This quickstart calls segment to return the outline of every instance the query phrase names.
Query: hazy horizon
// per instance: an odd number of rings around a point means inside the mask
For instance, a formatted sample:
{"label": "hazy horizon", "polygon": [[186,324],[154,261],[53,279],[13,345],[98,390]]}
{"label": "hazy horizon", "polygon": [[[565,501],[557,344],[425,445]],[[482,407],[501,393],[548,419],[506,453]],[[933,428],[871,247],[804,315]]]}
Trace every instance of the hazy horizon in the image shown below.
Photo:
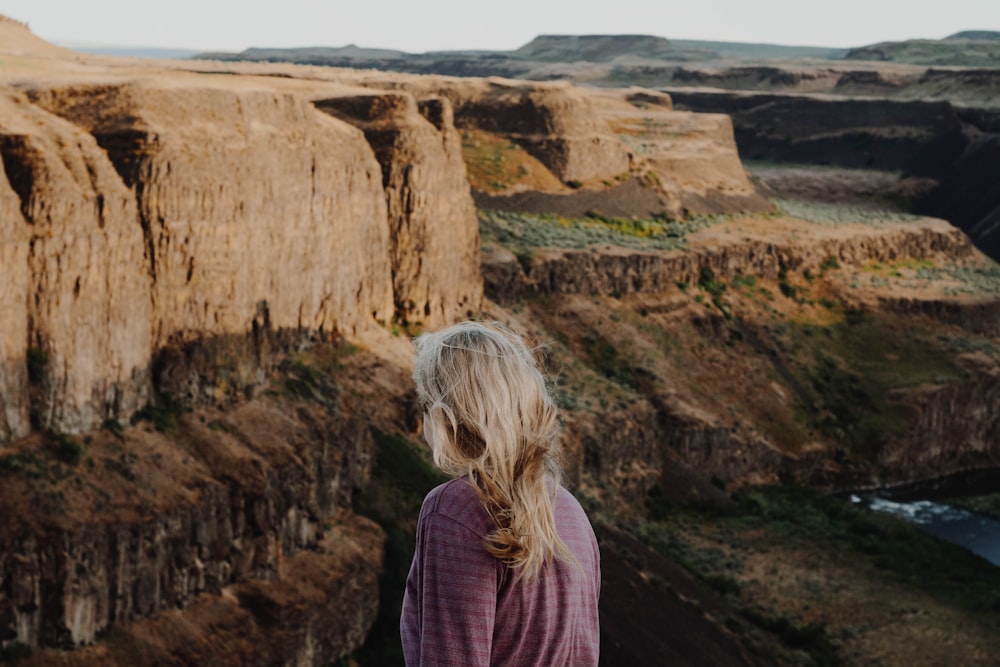
{"label": "hazy horizon", "polygon": [[1000,3],[995,0],[960,0],[915,11],[912,4],[903,0],[848,0],[821,6],[794,0],[760,0],[754,4],[733,0],[707,0],[697,3],[653,2],[649,0],[621,0],[598,7],[581,8],[562,1],[508,0],[502,12],[491,12],[457,0],[427,0],[423,3],[387,0],[381,3],[316,3],[309,0],[284,0],[281,4],[259,0],[176,0],[170,4],[140,0],[5,0],[0,13],[28,24],[36,35],[52,42],[97,46],[131,46],[206,51],[240,51],[249,47],[357,46],[415,52],[446,50],[514,50],[540,34],[651,34],[672,39],[761,43],[842,48],[903,39],[940,38],[964,30],[1000,30]]}

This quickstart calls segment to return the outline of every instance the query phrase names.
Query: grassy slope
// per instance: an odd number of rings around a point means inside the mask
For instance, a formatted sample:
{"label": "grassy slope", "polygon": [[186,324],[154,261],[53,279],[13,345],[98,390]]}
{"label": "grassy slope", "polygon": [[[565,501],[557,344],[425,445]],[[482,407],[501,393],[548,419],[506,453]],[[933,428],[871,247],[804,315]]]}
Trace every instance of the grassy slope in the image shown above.
{"label": "grassy slope", "polygon": [[[997,294],[1000,272],[990,262],[976,269],[952,265],[940,257],[846,267],[832,260],[815,274],[785,272],[777,282],[742,275],[727,281],[704,272],[697,284],[677,284],[676,291],[655,297],[632,295],[537,296],[513,307],[519,321],[550,342],[550,365],[557,371],[560,400],[570,423],[621,411],[658,393],[675,391],[724,422],[749,425],[790,452],[810,441],[834,447],[844,469],[871,467],[883,443],[912,425],[914,410],[888,399],[893,389],[961,381],[963,374],[958,357],[971,349],[1000,359],[998,341],[923,319],[883,312],[851,310],[841,299],[852,291],[944,288],[960,294]],[[757,660],[791,664],[934,664],[957,660],[965,664],[988,664],[998,647],[1000,620],[1000,576],[990,564],[922,534],[893,518],[879,516],[793,486],[768,488],[738,495],[727,511],[703,510],[651,500],[653,511],[639,523],[603,517],[677,562],[726,603],[710,617],[736,634]],[[596,219],[577,221],[519,215],[482,215],[484,242],[502,245],[527,259],[538,245],[581,247],[606,243],[617,233],[623,246],[635,247],[658,221],[622,225]],[[873,212],[828,206],[797,212],[815,220],[802,225],[879,224]],[[663,589],[662,602],[677,601],[677,582],[649,580]],[[618,563],[642,560],[627,550],[607,555]],[[723,217],[701,223],[739,226],[739,219]],[[670,247],[683,248],[686,233],[678,232]],[[599,488],[591,506],[598,516],[602,513]],[[942,644],[941,632],[955,638]]]}

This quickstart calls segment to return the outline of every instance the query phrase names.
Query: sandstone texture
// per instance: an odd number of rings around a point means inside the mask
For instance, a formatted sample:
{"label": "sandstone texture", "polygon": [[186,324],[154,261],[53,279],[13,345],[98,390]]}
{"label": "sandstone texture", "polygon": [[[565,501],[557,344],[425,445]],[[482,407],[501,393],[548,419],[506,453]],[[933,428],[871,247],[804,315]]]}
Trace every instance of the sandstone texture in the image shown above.
{"label": "sandstone texture", "polygon": [[153,353],[165,345],[219,335],[248,334],[264,326],[365,340],[395,320],[434,327],[478,309],[481,298],[476,222],[448,102],[394,93],[408,111],[381,118],[383,135],[366,134],[322,109],[321,100],[343,97],[350,88],[332,83],[293,83],[248,77],[221,77],[124,67],[117,61],[63,62],[60,49],[31,50],[37,41],[22,25],[5,21],[7,53],[36,62],[31,80],[21,80],[17,62],[3,71],[3,127],[0,190],[4,230],[3,302],[11,308],[4,324],[0,435],[6,440],[26,435],[33,425],[71,432],[129,416],[150,397]]}
{"label": "sandstone texture", "polygon": [[447,99],[432,97],[417,100],[408,92],[387,92],[318,100],[317,107],[361,128],[380,163],[387,204],[391,243],[391,267],[396,314],[402,321],[438,326],[462,317],[476,308],[480,299],[478,265],[475,254],[479,244],[478,229],[474,223],[456,227],[454,220],[474,221],[475,213],[462,160],[460,140],[454,126],[452,109]]}
{"label": "sandstone texture", "polygon": [[0,199],[3,203],[3,271],[5,316],[3,336],[4,364],[4,417],[0,419],[0,433],[8,439],[25,435],[32,426],[54,425],[64,430],[79,430],[135,410],[148,394],[148,364],[152,348],[151,280],[144,258],[143,232],[138,223],[137,204],[92,136],[69,123],[33,105],[22,93],[6,88],[0,97],[4,120],[0,148],[4,170],[0,177]]}
{"label": "sandstone texture", "polygon": [[[24,665],[329,665],[359,650],[366,638],[398,637],[395,589],[405,575],[422,485],[436,483],[418,438],[420,416],[410,386],[411,334],[470,316],[502,319],[537,341],[563,412],[566,473],[575,491],[609,520],[648,519],[650,502],[726,504],[740,487],[789,480],[851,490],[998,466],[997,268],[957,229],[939,218],[888,215],[846,223],[800,219],[764,199],[739,161],[740,111],[765,119],[764,110],[727,96],[725,114],[678,111],[670,94],[645,89],[605,90],[499,79],[462,79],[270,64],[132,61],[80,56],[44,44],[17,22],[0,23],[0,306],[0,514],[0,649],[36,648]],[[869,113],[886,116],[876,148],[846,144],[852,161],[887,146],[920,155],[961,154],[969,119],[945,103],[829,105],[774,98],[782,120],[766,134],[800,150],[844,146]],[[682,598],[626,563],[631,537],[608,531],[603,555],[620,586],[643,587],[643,599],[670,599],[672,611],[739,665],[751,659],[723,613],[721,596],[700,596],[697,583],[652,563],[656,575],[681,582]],[[481,243],[477,206],[521,214],[539,227],[602,226],[602,243]],[[473,162],[509,159],[523,177],[487,191],[470,182]],[[867,384],[869,370],[909,361],[907,377]],[[844,397],[892,423],[870,425],[841,404]],[[611,596],[614,618],[631,598],[623,587]],[[982,200],[969,215],[992,220],[993,200]],[[888,76],[857,77],[856,85],[891,86]],[[642,246],[659,224],[670,243]],[[828,144],[817,135],[840,118]],[[984,162],[967,150],[967,172]]]}
{"label": "sandstone texture", "polygon": [[[386,85],[387,81],[422,94],[433,94],[449,99],[454,107],[455,122],[460,131],[473,129],[510,140],[538,160],[564,184],[597,192],[613,190],[630,177],[638,178],[657,202],[658,213],[679,217],[688,214],[767,210],[770,205],[758,194],[739,161],[730,120],[722,115],[675,112],[668,94],[636,88],[613,91],[576,87],[563,83],[525,83],[498,79],[476,80],[437,77],[398,82],[400,75],[358,74],[359,81],[372,86]],[[549,191],[569,200],[586,194],[563,187]],[[493,198],[486,203],[513,211],[517,206],[517,195],[506,203]],[[550,200],[543,205],[559,209],[567,206]],[[606,209],[598,204],[593,210]]]}

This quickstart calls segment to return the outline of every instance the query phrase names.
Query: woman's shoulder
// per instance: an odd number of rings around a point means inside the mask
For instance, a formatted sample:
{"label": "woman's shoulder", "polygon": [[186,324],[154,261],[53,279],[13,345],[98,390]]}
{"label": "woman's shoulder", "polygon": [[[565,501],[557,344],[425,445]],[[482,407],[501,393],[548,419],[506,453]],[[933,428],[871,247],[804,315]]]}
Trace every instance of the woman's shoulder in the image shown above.
{"label": "woman's shoulder", "polygon": [[452,479],[437,486],[427,493],[424,502],[424,506],[432,505],[434,509],[441,505],[448,505],[456,502],[461,502],[477,496],[467,477],[460,477]]}
{"label": "woman's shoulder", "polygon": [[441,484],[430,491],[425,498],[421,512],[421,519],[430,515],[437,515],[461,524],[472,530],[479,532],[491,526],[492,522],[470,481],[465,477],[460,477]]}
{"label": "woman's shoulder", "polygon": [[593,533],[590,521],[585,511],[575,496],[564,487],[560,486],[556,498],[555,507],[556,521],[565,528],[570,529],[574,528],[580,531],[585,535],[589,535]]}

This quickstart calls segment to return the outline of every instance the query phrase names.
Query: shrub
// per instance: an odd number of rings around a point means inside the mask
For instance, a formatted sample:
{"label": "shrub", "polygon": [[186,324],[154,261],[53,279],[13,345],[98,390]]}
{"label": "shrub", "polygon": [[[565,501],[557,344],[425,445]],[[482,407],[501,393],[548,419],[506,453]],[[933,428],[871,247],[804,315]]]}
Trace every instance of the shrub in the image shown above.
{"label": "shrub", "polygon": [[44,380],[47,374],[49,360],[49,356],[47,352],[40,348],[32,346],[28,348],[26,359],[29,383],[34,384],[41,384]]}
{"label": "shrub", "polygon": [[82,459],[83,455],[83,449],[81,445],[71,437],[63,433],[57,432],[49,432],[49,438],[56,458],[64,463],[73,466],[77,465]]}

